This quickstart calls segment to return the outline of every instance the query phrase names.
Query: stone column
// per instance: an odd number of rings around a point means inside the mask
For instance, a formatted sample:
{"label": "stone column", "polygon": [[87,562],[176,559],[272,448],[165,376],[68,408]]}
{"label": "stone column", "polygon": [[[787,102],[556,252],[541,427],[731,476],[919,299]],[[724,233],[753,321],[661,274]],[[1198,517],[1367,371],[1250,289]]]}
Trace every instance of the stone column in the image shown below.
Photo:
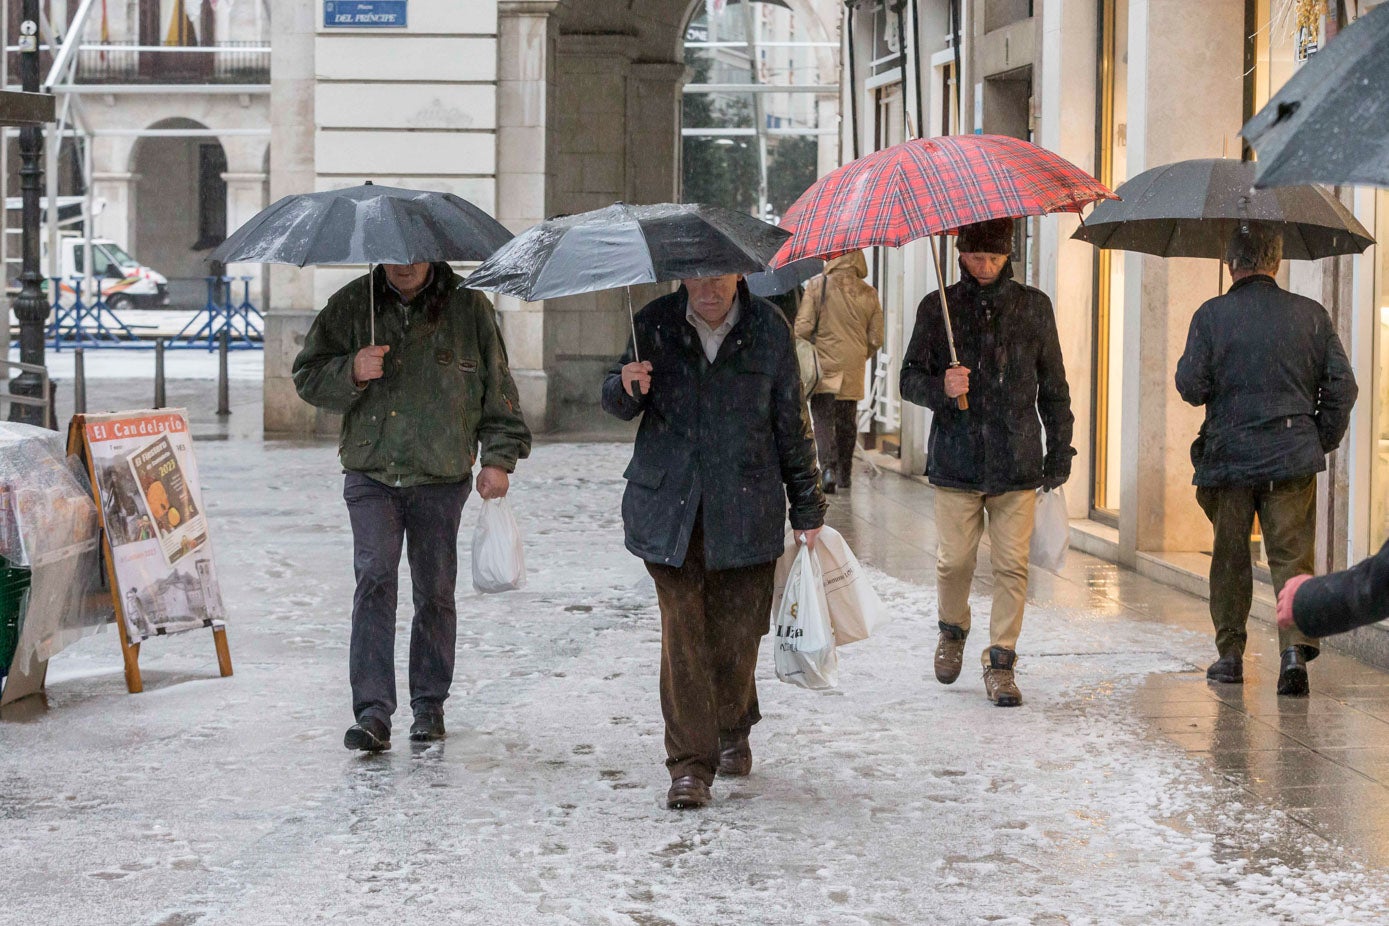
{"label": "stone column", "polygon": [[93,222],[93,237],[106,237],[116,241],[130,253],[139,256],[138,243],[135,239],[137,191],[141,175],[129,172],[106,172],[92,171],[93,195],[95,199],[104,201],[104,206]]}
{"label": "stone column", "polygon": [[[315,190],[315,26],[321,5],[285,0],[273,0],[272,18],[275,24],[272,46],[270,185],[270,199]],[[273,265],[269,268],[270,292],[266,313],[264,373],[264,426],[266,433],[336,434],[339,417],[313,408],[298,397],[289,372],[316,313],[312,269]]]}
{"label": "stone column", "polygon": [[[498,219],[515,233],[546,219],[552,169],[549,150],[551,84],[554,78],[556,23],[553,14],[559,3],[554,0],[503,0],[498,5],[498,69],[496,201]],[[551,415],[545,345],[545,303],[525,303],[511,297],[497,296],[495,301],[523,411],[533,431],[547,430]]]}
{"label": "stone column", "polygon": [[[1093,415],[1093,346],[1094,246],[1070,239],[1079,222],[1077,215],[1059,214],[1042,218],[1037,255],[1040,288],[1053,299],[1076,423],[1072,442],[1077,451],[1066,493],[1071,517],[1088,517],[1090,505],[1093,457],[1090,425]],[[1041,99],[1040,143],[1093,174],[1095,170],[1096,54],[1096,8],[1092,0],[1047,0],[1041,11],[1041,45],[1036,94]]]}
{"label": "stone column", "polygon": [[[1132,566],[1144,551],[1189,551],[1209,549],[1212,529],[1195,502],[1189,449],[1203,418],[1203,410],[1184,404],[1174,386],[1175,366],[1184,349],[1190,319],[1200,304],[1218,293],[1219,267],[1211,260],[1162,258],[1126,253],[1125,324],[1120,542],[1121,560]],[[1243,103],[1244,6],[1236,3],[1211,4],[1202,0],[1132,0],[1130,8],[1128,164],[1131,177],[1151,167],[1189,158],[1216,157],[1236,148]],[[1201,22],[1201,41],[1192,41],[1191,23]]]}
{"label": "stone column", "polygon": [[[226,172],[221,175],[227,186],[226,201],[227,233],[231,234],[265,208],[268,175],[261,172]],[[241,276],[253,276],[250,289],[251,300],[263,313],[266,309],[264,302],[264,265],[259,263],[239,263],[227,266],[226,275],[233,278],[233,296],[238,305],[243,292],[242,282],[237,278]]]}

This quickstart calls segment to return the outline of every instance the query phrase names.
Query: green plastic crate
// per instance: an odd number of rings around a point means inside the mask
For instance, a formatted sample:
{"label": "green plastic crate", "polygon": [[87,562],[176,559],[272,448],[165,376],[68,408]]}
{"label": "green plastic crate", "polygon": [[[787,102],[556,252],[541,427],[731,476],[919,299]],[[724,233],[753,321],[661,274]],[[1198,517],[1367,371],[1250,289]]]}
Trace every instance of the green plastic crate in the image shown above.
{"label": "green plastic crate", "polygon": [[23,624],[28,591],[30,586],[31,572],[27,567],[12,566],[4,557],[0,557],[0,680],[8,674],[16,650]]}

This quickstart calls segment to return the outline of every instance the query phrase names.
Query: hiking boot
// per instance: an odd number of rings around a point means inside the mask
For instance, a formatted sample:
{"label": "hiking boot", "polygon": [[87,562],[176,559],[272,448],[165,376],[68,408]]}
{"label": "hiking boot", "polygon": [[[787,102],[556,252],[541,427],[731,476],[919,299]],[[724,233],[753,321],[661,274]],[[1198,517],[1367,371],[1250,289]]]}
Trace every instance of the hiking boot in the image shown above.
{"label": "hiking boot", "polygon": [[430,742],[444,739],[446,734],[442,710],[423,710],[416,713],[409,734],[410,740],[414,742]]}
{"label": "hiking boot", "polygon": [[752,767],[752,756],[747,732],[726,737],[720,736],[720,751],[717,768],[717,775],[731,777],[744,777],[750,774]]}
{"label": "hiking boot", "polygon": [[710,803],[712,796],[709,786],[699,779],[693,776],[686,776],[675,779],[671,784],[667,797],[667,809],[694,809],[704,807]]}
{"label": "hiking boot", "polygon": [[961,672],[967,631],[956,625],[938,622],[940,632],[934,660],[936,679],[943,684],[951,684],[956,681]]}
{"label": "hiking boot", "polygon": [[996,646],[991,646],[988,651],[989,665],[983,670],[983,677],[988,699],[998,707],[1010,707],[1022,705],[1022,697],[1014,679],[1015,652]]}
{"label": "hiking boot", "polygon": [[389,727],[382,721],[374,717],[365,717],[347,730],[344,739],[344,745],[347,749],[369,752],[379,752],[391,749]]}
{"label": "hiking boot", "polygon": [[1307,666],[1307,658],[1302,647],[1294,644],[1283,651],[1280,662],[1280,671],[1277,684],[1277,694],[1281,696],[1304,697],[1309,696],[1309,684]]}
{"label": "hiking boot", "polygon": [[1209,681],[1231,684],[1242,684],[1243,680],[1242,661],[1242,654],[1234,650],[1222,656],[1208,667],[1206,676]]}

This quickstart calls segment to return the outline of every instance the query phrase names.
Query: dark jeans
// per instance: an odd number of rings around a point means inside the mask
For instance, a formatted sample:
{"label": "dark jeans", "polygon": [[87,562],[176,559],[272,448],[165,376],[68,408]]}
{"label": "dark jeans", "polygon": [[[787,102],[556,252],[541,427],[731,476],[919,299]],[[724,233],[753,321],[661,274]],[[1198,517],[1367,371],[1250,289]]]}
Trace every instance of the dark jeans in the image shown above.
{"label": "dark jeans", "polygon": [[397,705],[394,654],[400,556],[404,545],[409,561],[415,611],[411,631],[409,677],[412,710],[441,709],[453,679],[457,617],[455,595],[457,568],[457,543],[461,513],[472,481],[401,488],[389,486],[354,472],[345,476],[344,493],[353,532],[356,585],[353,605],[349,668],[355,718],[375,717],[389,726]]}
{"label": "dark jeans", "polygon": [[701,516],[697,520],[682,567],[646,563],[656,585],[662,624],[662,660],[660,676],[660,697],[665,726],[666,763],[672,779],[693,775],[712,785],[718,762],[720,739],[745,734],[760,720],[755,675],[760,638],[769,631],[775,562],[742,568],[705,571]]}
{"label": "dark jeans", "polygon": [[851,475],[853,457],[857,436],[857,400],[840,400],[830,393],[812,395],[810,402],[813,426],[818,458],[822,469],[832,469],[839,483],[849,483]]}
{"label": "dark jeans", "polygon": [[[1252,602],[1252,559],[1249,542],[1256,512],[1276,594],[1291,576],[1314,573],[1316,477],[1310,476],[1251,487],[1197,487],[1196,499],[1215,527],[1210,578],[1210,610],[1216,633],[1216,647],[1222,657],[1231,652],[1243,654],[1247,639],[1246,625]],[[1295,644],[1308,647],[1309,660],[1319,653],[1318,641],[1295,630],[1279,630],[1279,652]]]}

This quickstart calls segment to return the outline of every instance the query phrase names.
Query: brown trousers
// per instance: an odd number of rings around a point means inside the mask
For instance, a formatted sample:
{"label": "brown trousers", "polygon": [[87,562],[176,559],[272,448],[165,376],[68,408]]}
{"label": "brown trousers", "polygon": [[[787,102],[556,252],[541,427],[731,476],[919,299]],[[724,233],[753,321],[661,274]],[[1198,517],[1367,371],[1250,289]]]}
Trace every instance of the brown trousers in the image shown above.
{"label": "brown trousers", "polygon": [[[1196,499],[1213,524],[1214,536],[1210,576],[1210,611],[1215,629],[1217,651],[1222,657],[1232,652],[1243,654],[1247,640],[1247,623],[1252,603],[1253,581],[1250,541],[1254,518],[1258,515],[1275,594],[1295,575],[1315,572],[1316,497],[1316,476],[1308,476],[1287,481],[1251,487],[1197,487]],[[1295,628],[1278,630],[1280,652],[1295,644],[1307,647],[1307,658],[1316,658],[1320,643]]]}
{"label": "brown trousers", "polygon": [[760,638],[769,631],[775,562],[742,568],[712,571],[705,569],[701,512],[696,522],[684,564],[678,568],[647,562],[647,568],[655,582],[662,619],[662,660],[660,676],[660,697],[665,726],[666,763],[672,779],[691,775],[713,784],[721,740],[745,733],[760,720],[755,677]]}

